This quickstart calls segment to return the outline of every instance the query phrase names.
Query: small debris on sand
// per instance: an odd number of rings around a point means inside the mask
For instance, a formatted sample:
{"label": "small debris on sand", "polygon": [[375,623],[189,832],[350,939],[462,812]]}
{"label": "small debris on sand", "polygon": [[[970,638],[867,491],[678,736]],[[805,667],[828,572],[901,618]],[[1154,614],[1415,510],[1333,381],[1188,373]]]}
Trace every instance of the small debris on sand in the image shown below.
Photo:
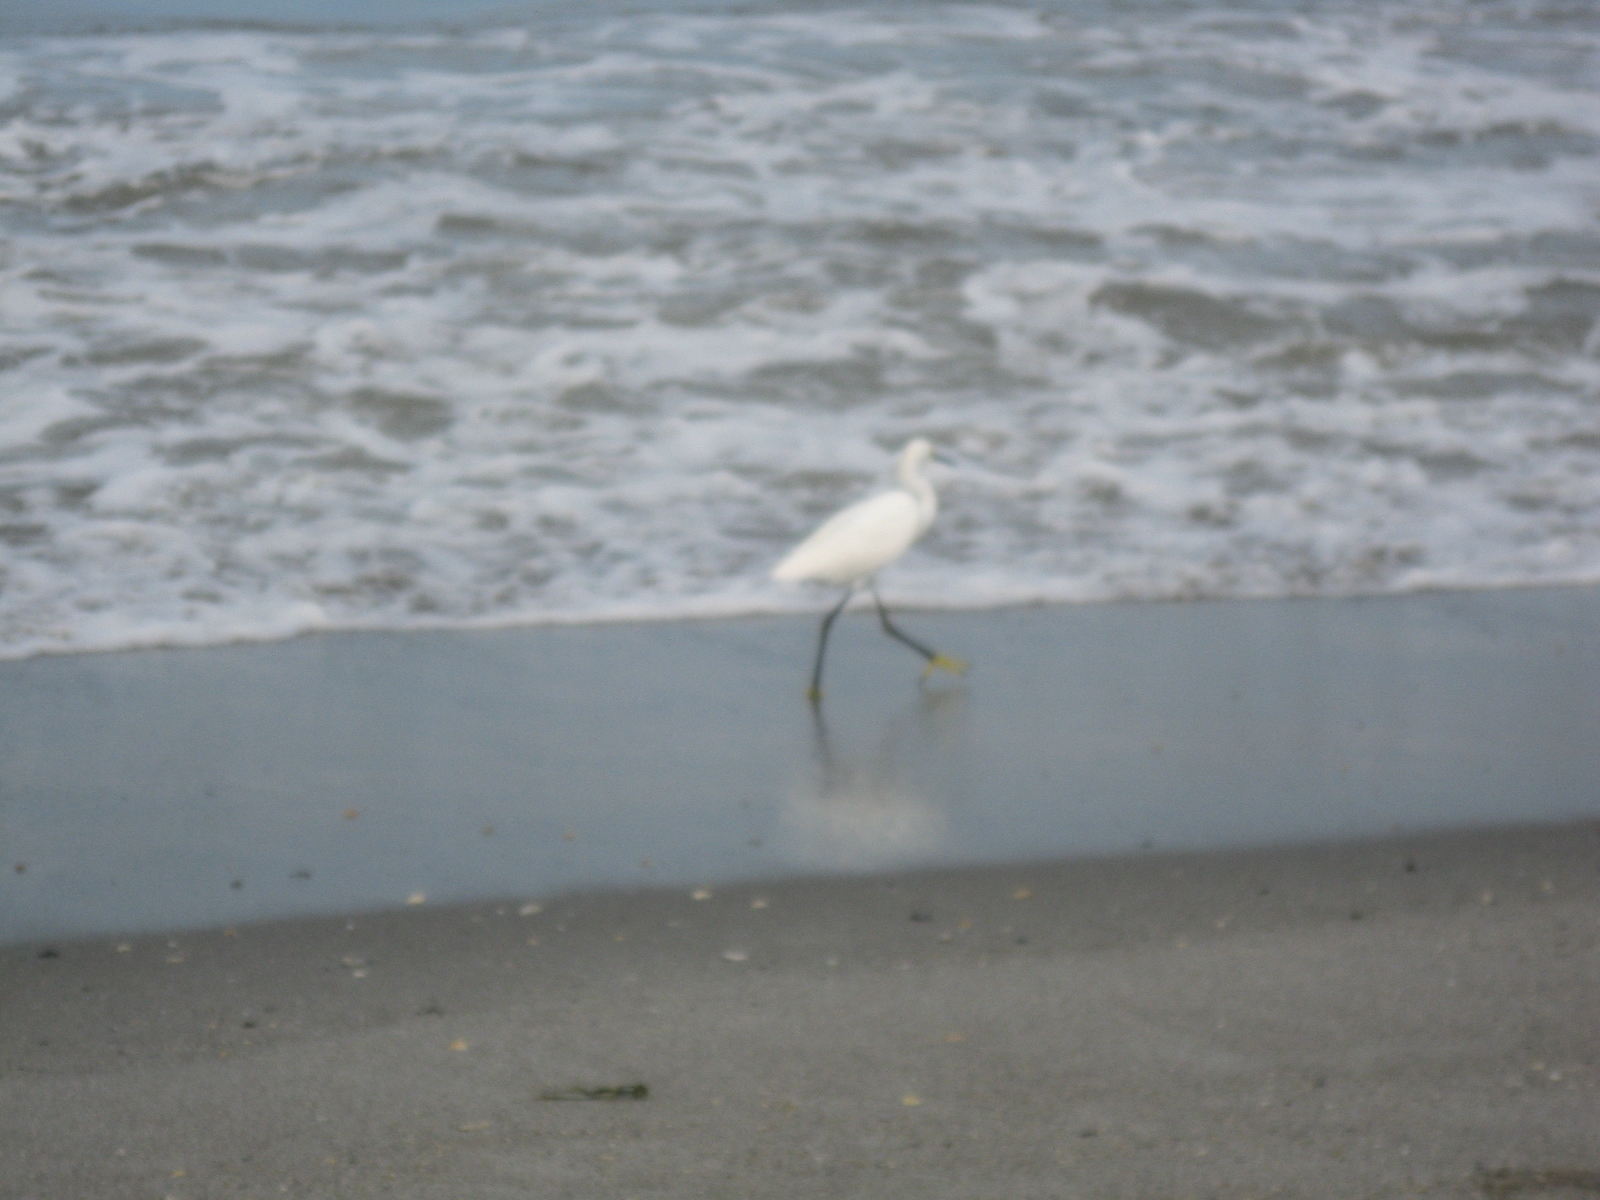
{"label": "small debris on sand", "polygon": [[713,894],[709,888],[702,887],[694,889],[691,893],[691,899],[697,901],[705,901],[711,899]]}
{"label": "small debris on sand", "polygon": [[421,905],[425,903],[427,898],[426,894],[420,891],[409,894],[405,903],[409,906]]}
{"label": "small debris on sand", "polygon": [[722,952],[722,957],[727,961],[736,963],[748,961],[748,955],[745,951],[734,949],[727,949]]}
{"label": "small debris on sand", "polygon": [[901,1102],[903,1106],[912,1107],[919,1106],[923,1103],[918,1096],[912,1093],[907,1093],[902,1098]]}
{"label": "small debris on sand", "polygon": [[1547,1193],[1558,1191],[1565,1193],[1591,1192],[1600,1193],[1600,1172],[1564,1166],[1536,1170],[1509,1168],[1480,1171],[1479,1187],[1490,1200],[1504,1200],[1524,1194]]}
{"label": "small debris on sand", "polygon": [[769,903],[765,897],[757,897],[751,900],[750,905],[751,909],[758,910],[767,908]]}
{"label": "small debris on sand", "polygon": [[360,813],[359,809],[353,807],[349,807],[344,810],[342,814],[343,819],[348,820],[353,820],[359,817]]}
{"label": "small debris on sand", "polygon": [[458,1038],[454,1040],[449,1044],[448,1049],[453,1052],[463,1052],[469,1049],[469,1044],[466,1040]]}
{"label": "small debris on sand", "polygon": [[542,912],[542,906],[537,903],[528,903],[521,906],[518,911],[520,916],[524,917],[538,914]]}
{"label": "small debris on sand", "polygon": [[1034,893],[1031,887],[1024,885],[1016,888],[1012,894],[1012,899],[1016,901],[1024,901],[1032,898]]}

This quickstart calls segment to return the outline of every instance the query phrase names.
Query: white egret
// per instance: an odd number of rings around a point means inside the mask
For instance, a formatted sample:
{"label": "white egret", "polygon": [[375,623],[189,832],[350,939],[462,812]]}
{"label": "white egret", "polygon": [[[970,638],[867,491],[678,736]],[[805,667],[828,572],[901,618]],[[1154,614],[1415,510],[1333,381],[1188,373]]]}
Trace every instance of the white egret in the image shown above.
{"label": "white egret", "polygon": [[782,582],[821,582],[846,587],[845,595],[822,620],[809,697],[814,703],[821,699],[821,677],[827,640],[832,624],[863,583],[871,591],[884,632],[921,654],[927,662],[924,678],[936,668],[963,674],[967,664],[934,651],[903,633],[893,624],[876,588],[875,572],[900,557],[930,526],[938,509],[934,488],[920,472],[934,453],[931,444],[919,436],[907,444],[900,455],[897,471],[899,487],[849,506],[833,515],[778,563],[770,577]]}

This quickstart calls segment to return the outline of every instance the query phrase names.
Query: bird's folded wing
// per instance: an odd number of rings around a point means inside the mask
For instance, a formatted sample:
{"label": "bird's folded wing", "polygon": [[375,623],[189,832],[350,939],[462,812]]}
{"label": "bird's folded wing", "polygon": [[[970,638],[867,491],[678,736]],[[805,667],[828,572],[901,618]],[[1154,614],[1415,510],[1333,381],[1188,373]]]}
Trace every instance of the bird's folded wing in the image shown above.
{"label": "bird's folded wing", "polygon": [[780,581],[812,580],[843,585],[861,580],[905,552],[919,534],[919,511],[915,500],[905,491],[890,491],[857,503],[832,516],[778,564],[771,576]]}

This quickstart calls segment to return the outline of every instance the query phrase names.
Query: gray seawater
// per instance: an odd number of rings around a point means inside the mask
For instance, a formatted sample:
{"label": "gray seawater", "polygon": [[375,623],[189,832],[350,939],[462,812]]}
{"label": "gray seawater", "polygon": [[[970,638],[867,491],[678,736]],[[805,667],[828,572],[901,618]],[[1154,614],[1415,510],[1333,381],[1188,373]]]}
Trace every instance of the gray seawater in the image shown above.
{"label": "gray seawater", "polygon": [[896,599],[937,608],[1125,598],[1322,595],[1600,581],[1600,9],[1537,2],[731,5],[275,6],[270,17],[232,2],[0,11],[0,655],[273,638],[318,628],[398,629],[789,611],[818,602],[765,581],[771,562],[830,509],[882,483],[892,451],[918,433],[955,452],[936,529],[883,582]]}

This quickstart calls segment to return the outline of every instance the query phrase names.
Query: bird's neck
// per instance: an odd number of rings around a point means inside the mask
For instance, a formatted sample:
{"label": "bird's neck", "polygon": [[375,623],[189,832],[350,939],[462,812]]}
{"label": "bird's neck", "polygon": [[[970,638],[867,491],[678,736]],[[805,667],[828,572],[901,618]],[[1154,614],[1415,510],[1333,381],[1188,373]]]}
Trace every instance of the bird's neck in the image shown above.
{"label": "bird's neck", "polygon": [[911,495],[917,504],[920,530],[926,530],[931,524],[936,513],[937,505],[936,494],[932,486],[915,465],[905,464],[898,473],[900,486]]}

